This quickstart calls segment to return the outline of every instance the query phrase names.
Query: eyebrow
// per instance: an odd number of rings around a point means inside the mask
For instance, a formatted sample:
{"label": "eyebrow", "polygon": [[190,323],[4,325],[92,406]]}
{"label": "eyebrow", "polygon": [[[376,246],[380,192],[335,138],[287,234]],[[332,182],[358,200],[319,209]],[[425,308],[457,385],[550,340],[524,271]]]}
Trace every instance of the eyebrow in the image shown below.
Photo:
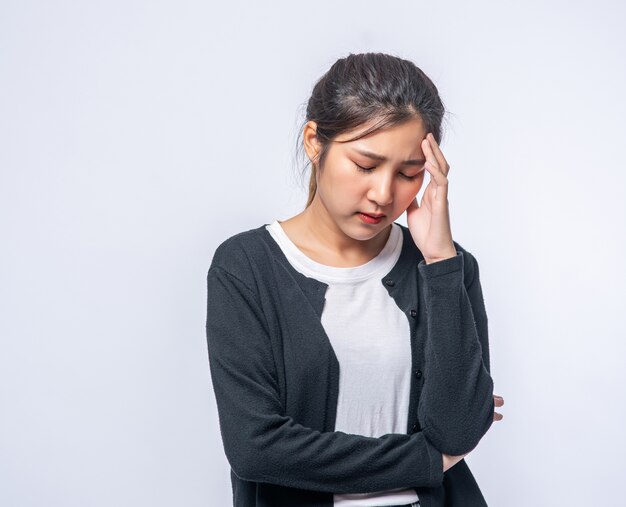
{"label": "eyebrow", "polygon": [[[385,161],[388,159],[381,155],[365,150],[354,148],[354,150],[362,155],[380,161]],[[400,163],[401,166],[412,165],[417,165],[421,166],[425,163],[425,159],[409,159],[411,160],[406,160]]]}

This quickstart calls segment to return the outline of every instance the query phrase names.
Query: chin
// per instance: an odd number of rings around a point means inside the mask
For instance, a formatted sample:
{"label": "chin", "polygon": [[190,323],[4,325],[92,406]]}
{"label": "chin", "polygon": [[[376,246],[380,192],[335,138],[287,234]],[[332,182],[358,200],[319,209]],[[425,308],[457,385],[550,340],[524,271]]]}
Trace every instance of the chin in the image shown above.
{"label": "chin", "polygon": [[[386,229],[390,225],[386,216],[379,224],[372,225],[368,225],[363,223],[358,224],[352,229],[356,232],[353,234],[349,234],[345,231],[347,235],[357,240],[366,241],[374,238]],[[359,217],[355,215],[356,220],[360,221]]]}

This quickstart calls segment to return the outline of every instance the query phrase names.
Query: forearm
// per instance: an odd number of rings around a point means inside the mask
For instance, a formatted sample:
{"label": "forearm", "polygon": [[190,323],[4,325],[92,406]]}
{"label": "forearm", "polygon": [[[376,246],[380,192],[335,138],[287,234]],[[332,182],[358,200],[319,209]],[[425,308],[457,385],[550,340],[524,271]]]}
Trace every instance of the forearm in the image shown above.
{"label": "forearm", "polygon": [[[481,342],[488,347],[487,337],[479,335],[478,327],[473,310],[484,311],[477,270],[472,257],[459,252],[455,256],[430,264],[420,261],[419,270],[426,308],[427,339],[425,344],[426,368],[423,387],[418,408],[418,414],[424,434],[441,452],[452,455],[459,455],[471,451],[485,434],[493,421],[493,383],[485,359],[488,355]],[[465,269],[471,269],[474,274],[467,290],[465,284]]]}
{"label": "forearm", "polygon": [[[377,438],[345,433],[340,431],[321,432],[297,423],[292,418],[275,414],[254,414],[241,407],[233,409],[232,401],[226,404],[221,396],[219,401],[220,427],[226,456],[235,474],[247,481],[264,482],[295,488],[336,493],[366,493],[405,487],[432,487],[440,485],[443,479],[443,456],[421,431],[410,435],[398,433],[387,434]],[[235,416],[236,421],[231,421],[231,416]]]}

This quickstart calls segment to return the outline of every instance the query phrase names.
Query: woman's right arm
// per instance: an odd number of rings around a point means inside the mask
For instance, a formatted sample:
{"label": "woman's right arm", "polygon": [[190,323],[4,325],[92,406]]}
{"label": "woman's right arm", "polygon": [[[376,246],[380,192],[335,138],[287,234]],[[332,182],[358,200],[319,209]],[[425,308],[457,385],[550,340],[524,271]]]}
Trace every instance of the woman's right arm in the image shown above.
{"label": "woman's right arm", "polygon": [[444,459],[441,452],[428,441],[422,431],[411,434],[390,433],[376,438],[335,431],[324,432],[304,426],[285,413],[279,395],[277,376],[265,319],[254,292],[238,278],[220,267],[212,265],[207,274],[207,317],[206,326],[210,371],[217,405],[220,429],[226,456],[235,474],[244,480],[270,483],[294,488],[339,493],[365,493],[405,487],[434,487],[442,484]]}

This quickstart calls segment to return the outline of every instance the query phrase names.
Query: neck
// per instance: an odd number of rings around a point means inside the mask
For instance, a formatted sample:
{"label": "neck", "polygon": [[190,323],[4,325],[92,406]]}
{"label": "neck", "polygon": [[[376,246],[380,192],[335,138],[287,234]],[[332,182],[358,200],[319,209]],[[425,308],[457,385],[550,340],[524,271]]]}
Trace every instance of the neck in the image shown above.
{"label": "neck", "polygon": [[[391,225],[389,225],[370,238],[358,239],[348,235],[342,230],[330,214],[319,198],[319,193],[314,198],[310,206],[298,215],[298,219],[301,223],[302,228],[306,231],[308,237],[316,244],[326,251],[332,253],[338,257],[354,259],[365,259],[369,260],[380,253],[387,241],[391,232]],[[358,227],[358,217],[354,216],[354,224]]]}

